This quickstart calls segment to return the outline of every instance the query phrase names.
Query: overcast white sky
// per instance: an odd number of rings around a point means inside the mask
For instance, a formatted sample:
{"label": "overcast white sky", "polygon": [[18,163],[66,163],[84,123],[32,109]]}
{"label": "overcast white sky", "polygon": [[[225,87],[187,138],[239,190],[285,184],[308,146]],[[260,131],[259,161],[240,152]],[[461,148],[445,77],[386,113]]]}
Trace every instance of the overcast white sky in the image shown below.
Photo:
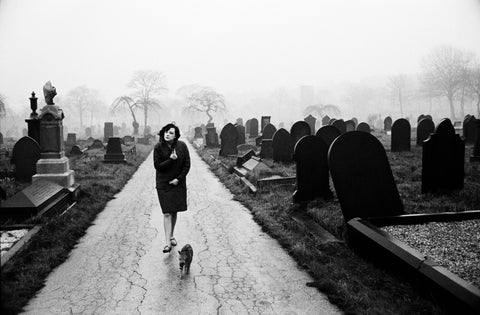
{"label": "overcast white sky", "polygon": [[50,79],[60,95],[79,85],[83,85],[100,90],[108,103],[126,91],[125,86],[134,70],[153,69],[165,72],[171,93],[184,84],[197,83],[214,87],[221,93],[244,90],[267,89],[282,86],[293,87],[306,84],[318,86],[329,82],[360,80],[364,77],[418,72],[420,59],[434,47],[445,44],[476,53],[480,58],[480,0],[308,0],[236,0],[130,0],[0,0],[0,93],[6,96],[11,107],[28,106],[28,97],[33,89],[40,95],[44,83]]}

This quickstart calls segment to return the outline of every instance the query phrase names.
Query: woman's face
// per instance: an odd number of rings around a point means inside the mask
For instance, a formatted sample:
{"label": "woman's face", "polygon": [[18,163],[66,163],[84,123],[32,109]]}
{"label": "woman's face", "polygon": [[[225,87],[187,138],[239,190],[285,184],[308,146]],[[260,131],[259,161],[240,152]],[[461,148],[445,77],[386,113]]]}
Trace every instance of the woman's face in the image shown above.
{"label": "woman's face", "polygon": [[174,140],[175,138],[175,129],[173,128],[168,129],[170,130],[165,131],[164,136],[164,140],[170,142]]}

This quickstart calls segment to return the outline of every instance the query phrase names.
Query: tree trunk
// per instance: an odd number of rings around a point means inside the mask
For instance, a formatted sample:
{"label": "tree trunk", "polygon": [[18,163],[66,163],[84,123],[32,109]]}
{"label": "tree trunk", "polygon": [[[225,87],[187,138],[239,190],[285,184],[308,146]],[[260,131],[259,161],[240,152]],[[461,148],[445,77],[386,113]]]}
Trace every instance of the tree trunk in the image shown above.
{"label": "tree trunk", "polygon": [[449,107],[450,107],[451,117],[452,122],[456,121],[456,119],[454,109],[453,95],[448,95]]}
{"label": "tree trunk", "polygon": [[145,136],[145,132],[147,128],[147,124],[148,110],[148,106],[144,106],[144,134]]}
{"label": "tree trunk", "polygon": [[404,117],[403,115],[403,111],[402,96],[401,91],[399,91],[399,97],[400,113],[402,118]]}
{"label": "tree trunk", "polygon": [[462,91],[460,102],[460,108],[461,112],[460,113],[461,117],[459,118],[463,119],[465,116],[464,106],[465,100],[465,88],[463,88]]}
{"label": "tree trunk", "polygon": [[212,122],[213,118],[207,109],[206,114],[208,115],[209,119],[207,122],[207,124],[211,122]]}

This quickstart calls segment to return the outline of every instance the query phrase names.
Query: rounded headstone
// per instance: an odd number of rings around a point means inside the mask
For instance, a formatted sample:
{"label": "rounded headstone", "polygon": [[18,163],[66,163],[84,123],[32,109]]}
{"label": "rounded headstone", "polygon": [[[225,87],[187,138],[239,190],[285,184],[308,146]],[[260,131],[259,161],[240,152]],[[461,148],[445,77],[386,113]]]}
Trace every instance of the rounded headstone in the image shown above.
{"label": "rounded headstone", "polygon": [[273,137],[273,158],[274,162],[279,162],[288,163],[292,162],[293,158],[293,144],[291,136],[288,131],[283,128],[279,128],[275,133]]}
{"label": "rounded headstone", "polygon": [[342,135],[341,134],[340,131],[336,128],[332,126],[327,125],[322,127],[317,131],[316,136],[320,137],[327,145],[329,148],[331,144],[338,136]]}
{"label": "rounded headstone", "polygon": [[302,137],[307,135],[311,135],[311,130],[310,126],[307,122],[303,121],[296,121],[292,126],[290,130],[290,134],[292,138],[293,145],[295,146],[295,145]]}

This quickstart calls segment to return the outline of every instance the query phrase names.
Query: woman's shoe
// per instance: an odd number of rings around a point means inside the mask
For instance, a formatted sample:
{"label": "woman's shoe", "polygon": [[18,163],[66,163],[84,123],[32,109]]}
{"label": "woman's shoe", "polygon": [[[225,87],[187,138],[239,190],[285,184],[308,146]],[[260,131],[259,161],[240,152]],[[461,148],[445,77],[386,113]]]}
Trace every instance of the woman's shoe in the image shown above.
{"label": "woman's shoe", "polygon": [[177,244],[177,242],[175,238],[173,236],[171,239],[170,237],[170,242],[171,246],[176,246]]}
{"label": "woman's shoe", "polygon": [[163,253],[167,253],[171,251],[172,247],[168,245],[166,245],[163,250]]}

